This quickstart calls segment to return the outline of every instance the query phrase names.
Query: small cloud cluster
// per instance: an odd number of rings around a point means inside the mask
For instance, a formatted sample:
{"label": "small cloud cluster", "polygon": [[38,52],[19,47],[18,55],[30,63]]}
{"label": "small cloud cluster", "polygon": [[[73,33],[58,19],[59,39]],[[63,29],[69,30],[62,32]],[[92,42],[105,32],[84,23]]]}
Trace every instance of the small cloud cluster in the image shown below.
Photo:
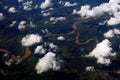
{"label": "small cloud cluster", "polygon": [[69,2],[65,2],[64,6],[66,7],[75,6],[77,5],[77,3],[73,3],[73,4]]}
{"label": "small cloud cluster", "polygon": [[9,6],[5,5],[3,9],[5,9],[5,10],[9,8]]}
{"label": "small cloud cluster", "polygon": [[9,13],[16,13],[17,12],[15,7],[10,7],[8,10]]}
{"label": "small cloud cluster", "polygon": [[49,47],[52,49],[57,49],[57,45],[56,45],[53,43],[49,43]]}
{"label": "small cloud cluster", "polygon": [[0,13],[0,20],[1,20],[5,19],[4,15],[2,14],[4,13]]}
{"label": "small cloud cluster", "polygon": [[18,2],[23,2],[25,0],[18,0]]}
{"label": "small cloud cluster", "polygon": [[45,54],[46,52],[46,50],[42,47],[44,46],[37,46],[34,52],[36,54]]}
{"label": "small cloud cluster", "polygon": [[49,33],[48,29],[44,29],[40,31],[44,34],[49,34]]}
{"label": "small cloud cluster", "polygon": [[69,7],[79,5],[76,3],[72,3],[68,1],[67,2],[59,1],[58,4],[60,4],[64,6],[65,7]]}
{"label": "small cloud cluster", "polygon": [[49,47],[48,51],[57,52],[58,48],[59,50],[58,46],[53,43],[48,43],[48,47]]}
{"label": "small cloud cluster", "polygon": [[41,14],[45,17],[49,16],[51,14],[48,12]]}
{"label": "small cloud cluster", "polygon": [[9,61],[5,61],[5,63],[7,66],[11,66],[13,62],[13,60],[11,59],[7,60]]}
{"label": "small cloud cluster", "polygon": [[94,66],[88,66],[84,69],[87,71],[95,71]]}
{"label": "small cloud cluster", "polygon": [[50,21],[54,22],[66,20],[66,17],[52,17],[51,16]]}
{"label": "small cloud cluster", "polygon": [[33,1],[27,1],[22,4],[23,5],[23,9],[28,11],[33,9],[32,8]]}
{"label": "small cloud cluster", "polygon": [[49,53],[45,54],[45,56],[39,59],[39,60],[35,68],[35,70],[36,70],[38,74],[40,74],[47,71],[51,69],[54,70],[59,70],[61,66],[60,67],[60,62],[59,61],[56,57],[56,54],[52,52],[47,52]]}
{"label": "small cloud cluster", "polygon": [[112,29],[114,30],[110,29],[108,32],[104,33],[104,36],[107,38],[111,38],[115,36],[113,35],[120,35],[120,30],[118,29]]}
{"label": "small cloud cluster", "polygon": [[57,3],[60,4],[64,5],[64,2],[61,0]]}
{"label": "small cloud cluster", "polygon": [[37,34],[28,34],[30,35],[26,35],[26,36],[22,38],[21,42],[23,46],[31,46],[42,41],[42,37]]}
{"label": "small cloud cluster", "polygon": [[43,2],[42,3],[40,6],[41,9],[46,9],[46,8],[51,6],[53,4],[52,1],[53,0],[46,0]]}
{"label": "small cloud cluster", "polygon": [[115,17],[111,17],[108,21],[107,24],[112,26],[115,25],[120,24],[120,13],[119,16]]}
{"label": "small cloud cluster", "polygon": [[111,38],[115,35],[114,34],[113,30],[109,30],[108,32],[104,33],[104,36],[107,38]]}
{"label": "small cloud cluster", "polygon": [[113,29],[114,33],[120,35],[120,30],[118,29],[114,29],[114,31]]}
{"label": "small cloud cluster", "polygon": [[62,41],[66,39],[62,36],[58,36],[60,37],[57,37],[57,41],[58,40]]}
{"label": "small cloud cluster", "polygon": [[48,12],[53,10],[55,8],[50,7],[52,8],[45,9],[47,10],[42,10],[41,13],[43,13]]}
{"label": "small cloud cluster", "polygon": [[109,17],[111,18],[107,21],[107,24],[112,26],[115,25],[120,24],[120,3],[119,5],[120,1],[116,0],[109,0],[109,2],[108,3],[104,3],[98,6],[91,8],[91,6],[89,5],[81,6],[81,9],[80,10],[75,12],[74,10],[74,14],[79,14],[82,16],[80,17],[86,18],[95,17],[103,15],[105,13],[107,13],[111,16],[113,17]]}
{"label": "small cloud cluster", "polygon": [[59,48],[58,46],[51,42],[44,42],[43,46],[42,44],[40,48],[39,46],[40,51],[42,49],[46,50],[46,52],[55,52],[56,53]]}
{"label": "small cloud cluster", "polygon": [[13,27],[17,22],[18,21],[12,21],[12,22],[9,26],[9,27]]}
{"label": "small cloud cluster", "polygon": [[33,24],[33,22],[31,20],[29,26],[31,27],[35,27],[37,25]]}
{"label": "small cloud cluster", "polygon": [[107,20],[103,21],[105,22],[100,22],[99,25],[104,25],[109,21]]}
{"label": "small cloud cluster", "polygon": [[112,45],[110,41],[107,39],[104,40],[98,44],[97,45],[89,54],[89,55],[86,56],[89,57],[95,57],[97,59],[97,63],[104,64],[105,65],[109,65],[111,62],[112,61],[108,58],[106,57],[115,56],[116,54],[117,53],[112,53],[113,49],[112,51],[111,45]]}
{"label": "small cloud cluster", "polygon": [[21,21],[18,26],[18,29],[21,30],[26,28],[26,21]]}

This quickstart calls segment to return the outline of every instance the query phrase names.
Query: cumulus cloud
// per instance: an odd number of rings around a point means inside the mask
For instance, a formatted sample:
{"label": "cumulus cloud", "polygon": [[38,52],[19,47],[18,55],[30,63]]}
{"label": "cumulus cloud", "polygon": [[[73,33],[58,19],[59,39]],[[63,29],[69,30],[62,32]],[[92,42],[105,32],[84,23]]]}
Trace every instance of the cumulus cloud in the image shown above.
{"label": "cumulus cloud", "polygon": [[37,46],[34,52],[36,54],[45,54],[46,50],[42,47],[44,46]]}
{"label": "cumulus cloud", "polygon": [[5,61],[5,63],[7,66],[11,66],[13,62],[13,60],[11,59],[7,60],[9,61]]}
{"label": "cumulus cloud", "polygon": [[21,21],[18,26],[18,29],[21,30],[26,28],[26,21]]}
{"label": "cumulus cloud", "polygon": [[112,30],[107,31],[109,32],[104,33],[104,35],[106,38],[110,38],[114,37],[114,31]]}
{"label": "cumulus cloud", "polygon": [[99,25],[104,25],[109,21],[107,20],[103,21],[105,22],[100,22]]}
{"label": "cumulus cloud", "polygon": [[49,47],[52,49],[56,49],[57,47],[58,46],[53,43],[49,43]]}
{"label": "cumulus cloud", "polygon": [[8,10],[8,12],[12,13],[16,13],[17,12],[15,7],[10,7]]}
{"label": "cumulus cloud", "polygon": [[84,69],[87,71],[95,71],[94,66],[88,66]]}
{"label": "cumulus cloud", "polygon": [[72,13],[73,14],[77,14],[77,10],[75,8]]}
{"label": "cumulus cloud", "polygon": [[120,16],[120,3],[119,5],[120,1],[116,0],[109,0],[109,2],[107,3],[99,4],[101,5],[91,8],[91,6],[89,5],[81,6],[81,9],[80,10],[76,12],[76,14],[80,14],[82,16],[80,17],[86,18],[95,17],[103,15],[104,13],[108,13],[111,17],[108,21],[107,24],[112,26],[113,25],[120,24],[120,18],[119,20]]}
{"label": "cumulus cloud", "polygon": [[64,6],[66,7],[75,6],[78,4],[76,3],[65,2]]}
{"label": "cumulus cloud", "polygon": [[41,13],[43,13],[48,12],[53,10],[55,8],[48,8],[50,9],[42,10]]}
{"label": "cumulus cloud", "polygon": [[33,22],[31,20],[29,26],[31,27],[35,27],[37,25],[33,24]]}
{"label": "cumulus cloud", "polygon": [[49,16],[51,14],[48,12],[41,14],[45,17]]}
{"label": "cumulus cloud", "polygon": [[9,26],[9,27],[13,27],[17,22],[18,21],[12,21],[12,22]]}
{"label": "cumulus cloud", "polygon": [[27,1],[22,4],[23,5],[23,9],[28,11],[33,9],[32,8],[33,1]]}
{"label": "cumulus cloud", "polygon": [[113,51],[111,47],[112,44],[111,43],[108,39],[106,39],[104,40],[98,44],[97,45],[89,54],[89,55],[86,56],[89,57],[95,57],[97,59],[97,63],[108,65],[111,63],[111,59],[110,59],[107,57],[114,56],[116,55],[115,51],[113,54],[112,51]]}
{"label": "cumulus cloud", "polygon": [[18,0],[18,2],[23,2],[25,0]]}
{"label": "cumulus cloud", "polygon": [[5,18],[3,14],[4,13],[0,13],[0,20],[3,20]]}
{"label": "cumulus cloud", "polygon": [[40,31],[44,34],[49,34],[51,33],[47,30],[49,29],[45,29]]}
{"label": "cumulus cloud", "polygon": [[42,3],[40,6],[41,9],[46,9],[46,8],[51,6],[53,4],[52,1],[53,0],[46,0],[43,2]]}
{"label": "cumulus cloud", "polygon": [[3,9],[5,9],[5,10],[9,8],[9,6],[5,5]]}
{"label": "cumulus cloud", "polygon": [[47,52],[49,53],[45,54],[45,56],[39,59],[39,60],[35,68],[35,70],[36,70],[38,74],[40,74],[47,71],[51,69],[54,70],[59,70],[61,66],[60,65],[60,61],[56,58],[56,54],[52,52]]}
{"label": "cumulus cloud", "polygon": [[120,17],[112,17],[108,20],[107,24],[112,26],[118,24],[120,24]]}
{"label": "cumulus cloud", "polygon": [[23,46],[31,46],[42,41],[42,37],[37,34],[28,34],[30,35],[26,35],[26,36],[22,38],[21,42]]}
{"label": "cumulus cloud", "polygon": [[120,30],[115,28],[116,29],[110,29],[108,32],[104,33],[104,36],[107,38],[111,38],[115,36],[113,35],[120,35]]}
{"label": "cumulus cloud", "polygon": [[115,29],[113,30],[115,34],[120,35],[120,30],[119,29]]}
{"label": "cumulus cloud", "polygon": [[66,19],[66,17],[52,17],[51,16],[50,21],[54,24],[59,21],[65,21]]}
{"label": "cumulus cloud", "polygon": [[60,21],[66,20],[66,17],[51,17],[50,20],[51,21],[55,22]]}
{"label": "cumulus cloud", "polygon": [[44,42],[43,46],[44,45],[46,48],[48,46],[50,42]]}
{"label": "cumulus cloud", "polygon": [[58,39],[56,40],[60,40],[61,41],[66,39],[62,36],[60,36],[56,38]]}
{"label": "cumulus cloud", "polygon": [[65,5],[64,4],[64,2],[60,0],[58,3],[59,4]]}

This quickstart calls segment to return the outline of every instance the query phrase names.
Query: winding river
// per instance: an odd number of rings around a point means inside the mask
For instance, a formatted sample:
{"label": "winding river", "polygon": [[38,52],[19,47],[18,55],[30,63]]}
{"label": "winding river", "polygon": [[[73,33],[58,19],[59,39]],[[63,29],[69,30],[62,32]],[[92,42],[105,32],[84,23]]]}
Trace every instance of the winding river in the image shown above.
{"label": "winding river", "polygon": [[[77,24],[80,23],[87,22],[95,19],[96,18],[83,19],[79,18],[81,19],[77,19],[79,20],[72,24],[72,26],[73,30],[65,34],[51,34],[43,35],[43,38],[47,37],[51,37],[64,36],[69,36],[73,34],[76,34],[76,31],[77,32],[76,38],[75,36],[75,43],[78,45],[84,45],[90,42],[91,41],[95,41],[97,45],[98,41],[97,39],[89,39],[84,42],[79,42],[79,36],[80,36],[79,32],[78,32],[75,30],[77,30]],[[31,55],[31,51],[29,47],[26,47],[25,51],[23,56],[20,56],[20,58],[18,58],[9,51],[5,49],[0,49],[0,52],[3,52],[7,54],[11,54],[12,55],[11,58],[13,61],[23,60],[27,58]]]}

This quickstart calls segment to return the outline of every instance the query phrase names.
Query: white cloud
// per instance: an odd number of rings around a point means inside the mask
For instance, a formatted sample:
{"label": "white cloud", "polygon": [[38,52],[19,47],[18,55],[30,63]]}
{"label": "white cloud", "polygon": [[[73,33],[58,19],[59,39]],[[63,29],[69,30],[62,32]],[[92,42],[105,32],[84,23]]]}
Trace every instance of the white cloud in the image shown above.
{"label": "white cloud", "polygon": [[45,54],[46,52],[46,50],[42,47],[44,46],[37,46],[34,52],[36,54]]}
{"label": "white cloud", "polygon": [[44,45],[46,48],[49,44],[49,42],[44,42],[43,46]]}
{"label": "white cloud", "polygon": [[13,27],[17,22],[18,21],[12,21],[12,22],[9,26],[9,27]]}
{"label": "white cloud", "polygon": [[17,12],[15,8],[16,7],[10,7],[8,10],[8,12],[12,13],[16,13]]}
{"label": "white cloud", "polygon": [[65,21],[66,19],[66,17],[52,17],[51,16],[50,21],[54,24],[59,21]]}
{"label": "white cloud", "polygon": [[31,46],[42,41],[42,37],[37,34],[28,34],[30,35],[26,35],[26,36],[22,38],[21,42],[23,46]]}
{"label": "white cloud", "polygon": [[49,29],[45,29],[40,31],[44,34],[49,34],[51,33],[47,30]]}
{"label": "white cloud", "polygon": [[38,9],[39,7],[39,5],[37,3],[34,7],[34,9]]}
{"label": "white cloud", "polygon": [[95,57],[97,59],[97,63],[108,65],[112,62],[111,61],[109,58],[106,58],[110,56],[115,56],[116,54],[117,53],[112,53],[113,49],[112,51],[111,45],[112,45],[110,41],[107,39],[104,40],[98,44],[97,45],[89,54],[89,55],[86,56],[89,57]]}
{"label": "white cloud", "polygon": [[5,19],[4,15],[2,14],[4,13],[0,13],[0,20],[1,20]]}
{"label": "white cloud", "polygon": [[[110,14],[111,18],[108,20],[107,24],[109,25],[113,25],[120,24],[120,18],[119,20],[120,16],[120,3],[119,5],[120,1],[116,0],[112,1],[114,0],[109,0],[109,2],[107,3],[99,4],[101,5],[91,8],[91,6],[89,5],[81,6],[81,9],[80,10],[76,12],[76,14],[80,14],[82,16],[80,17],[86,18],[95,17],[103,15],[105,13],[106,13]],[[112,15],[114,16],[111,16]]]}
{"label": "white cloud", "polygon": [[42,3],[40,6],[41,9],[46,9],[46,8],[51,6],[53,4],[52,1],[53,0],[46,0],[43,2]]}
{"label": "white cloud", "polygon": [[18,2],[23,2],[25,0],[18,0]]}
{"label": "white cloud", "polygon": [[73,4],[69,2],[65,2],[64,6],[68,7],[72,6],[76,6],[77,4],[78,3],[73,3]]}
{"label": "white cloud", "polygon": [[26,1],[26,2],[21,5],[23,5],[23,9],[28,11],[33,9],[32,8],[33,1]]}
{"label": "white cloud", "polygon": [[95,71],[94,66],[88,66],[84,69],[87,71]]}
{"label": "white cloud", "polygon": [[66,20],[66,17],[51,17],[50,20],[51,21],[55,22],[60,21]]}
{"label": "white cloud", "polygon": [[3,9],[8,9],[10,7],[6,5],[5,5]]}
{"label": "white cloud", "polygon": [[36,25],[32,23],[34,22],[30,21],[30,25],[29,23],[30,27],[35,27]]}
{"label": "white cloud", "polygon": [[60,36],[56,38],[58,39],[56,40],[60,40],[61,41],[66,39],[62,36]]}
{"label": "white cloud", "polygon": [[99,25],[104,25],[109,21],[107,20],[103,21],[105,22],[100,22]]}
{"label": "white cloud", "polygon": [[18,26],[18,29],[21,30],[26,28],[26,21],[21,21]]}
{"label": "white cloud", "polygon": [[111,17],[108,21],[107,24],[112,26],[118,24],[120,24],[120,17],[114,17],[116,18]]}
{"label": "white cloud", "polygon": [[41,13],[43,13],[48,12],[53,10],[55,8],[48,8],[50,9],[42,10]]}
{"label": "white cloud", "polygon": [[114,33],[120,35],[120,30],[118,29],[114,29]]}
{"label": "white cloud", "polygon": [[11,59],[7,60],[9,61],[5,61],[5,63],[7,66],[11,66],[13,62],[13,60]]}
{"label": "white cloud", "polygon": [[51,14],[48,12],[41,14],[45,17],[49,16]]}
{"label": "white cloud", "polygon": [[104,33],[104,35],[106,38],[110,38],[114,37],[114,31],[112,30],[107,31],[109,32]]}
{"label": "white cloud", "polygon": [[59,70],[61,66],[60,67],[60,63],[58,59],[57,61],[56,54],[52,52],[48,52],[45,56],[40,59],[39,60],[35,68],[35,70],[36,70],[38,74],[40,74],[47,71],[51,69],[54,70]]}
{"label": "white cloud", "polygon": [[77,14],[77,10],[75,8],[72,13],[73,14]]}
{"label": "white cloud", "polygon": [[104,36],[107,38],[111,38],[115,36],[113,35],[120,35],[120,30],[115,28],[116,29],[110,29],[108,32],[104,33]]}
{"label": "white cloud", "polygon": [[57,45],[53,44],[55,43],[50,43],[49,46],[51,49],[57,49],[58,48]]}
{"label": "white cloud", "polygon": [[59,4],[65,5],[64,4],[64,2],[60,0],[58,3]]}

